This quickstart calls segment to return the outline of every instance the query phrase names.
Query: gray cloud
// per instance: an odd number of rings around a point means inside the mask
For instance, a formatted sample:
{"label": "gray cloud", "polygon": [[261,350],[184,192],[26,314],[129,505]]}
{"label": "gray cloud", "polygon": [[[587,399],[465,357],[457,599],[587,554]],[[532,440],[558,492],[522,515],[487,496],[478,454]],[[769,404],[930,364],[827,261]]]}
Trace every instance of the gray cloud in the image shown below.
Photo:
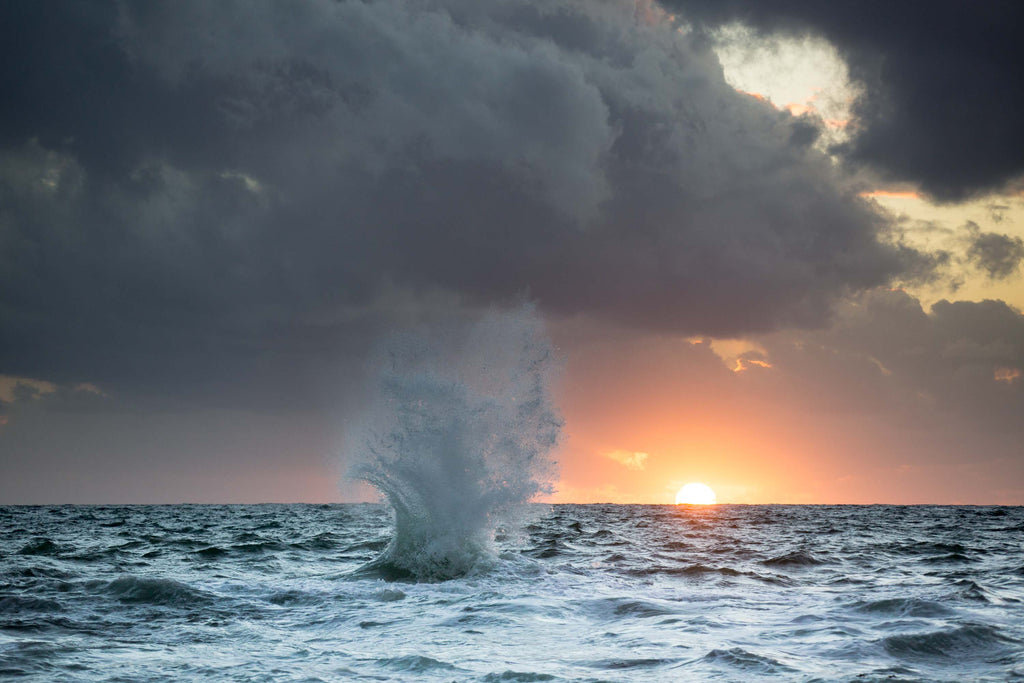
{"label": "gray cloud", "polygon": [[738,21],[765,32],[820,35],[834,44],[848,62],[852,77],[864,85],[864,94],[855,104],[854,139],[839,151],[851,162],[873,166],[891,179],[915,181],[940,201],[955,201],[997,190],[1024,173],[1024,133],[1019,124],[1019,113],[1024,103],[1024,86],[1017,73],[1024,54],[1017,27],[1024,21],[1024,6],[1014,2],[963,3],[958,0],[938,0],[926,6],[873,0],[858,2],[823,2],[800,0],[661,0],[662,4],[700,26],[714,26]]}
{"label": "gray cloud", "polygon": [[1021,262],[1024,258],[1024,242],[1021,238],[992,232],[982,232],[976,224],[971,223],[969,227],[970,237],[970,245],[967,251],[967,259],[986,273],[990,279],[996,280],[1008,278],[1018,272]]}
{"label": "gray cloud", "polygon": [[20,5],[5,7],[2,70],[11,92],[0,108],[0,263],[0,343],[5,373],[65,383],[94,382],[116,391],[292,405],[303,392],[358,374],[359,360],[379,333],[416,311],[505,304],[529,295],[549,314],[584,314],[640,329],[728,335],[824,324],[835,299],[921,268],[921,254],[880,243],[881,216],[851,192],[790,115],[772,113],[726,85],[716,58],[701,39],[638,21],[633,3],[332,2],[315,0],[303,3],[223,2]]}
{"label": "gray cloud", "polygon": [[[1024,368],[1024,315],[1001,301],[938,301],[926,312],[918,300],[902,290],[875,290],[855,298],[842,307],[833,326],[823,331],[784,332],[763,339],[770,361],[781,369],[780,374],[766,382],[784,381],[801,394],[813,408],[882,414],[894,421],[910,421],[931,431],[952,420],[972,430],[980,427],[1021,435],[1020,415],[1024,407],[1024,382],[1019,381]],[[772,390],[784,392],[785,386],[775,386]]]}

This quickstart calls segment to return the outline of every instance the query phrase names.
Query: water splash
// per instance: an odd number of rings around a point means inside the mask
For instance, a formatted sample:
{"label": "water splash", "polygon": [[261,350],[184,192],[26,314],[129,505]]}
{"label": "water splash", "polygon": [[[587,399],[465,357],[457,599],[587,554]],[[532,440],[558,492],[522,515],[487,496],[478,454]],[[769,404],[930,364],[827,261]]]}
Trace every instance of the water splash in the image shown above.
{"label": "water splash", "polygon": [[352,475],[375,486],[395,510],[395,533],[384,553],[363,570],[378,571],[388,578],[408,577],[423,580],[444,580],[483,570],[494,563],[493,537],[495,526],[509,520],[521,505],[540,493],[550,493],[555,464],[550,456],[559,439],[562,421],[551,400],[549,386],[555,366],[551,348],[535,311],[528,306],[512,312],[492,313],[466,328],[392,338],[386,346],[378,393],[364,423],[355,430]]}

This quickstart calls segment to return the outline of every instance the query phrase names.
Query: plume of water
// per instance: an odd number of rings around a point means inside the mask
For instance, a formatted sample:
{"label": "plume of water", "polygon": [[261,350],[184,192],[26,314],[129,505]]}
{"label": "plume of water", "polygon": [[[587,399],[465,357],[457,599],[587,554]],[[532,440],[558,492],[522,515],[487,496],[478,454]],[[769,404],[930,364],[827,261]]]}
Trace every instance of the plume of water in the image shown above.
{"label": "plume of water", "polygon": [[377,394],[362,426],[355,430],[351,475],[374,485],[394,508],[395,534],[384,553],[367,568],[391,576],[405,576],[423,580],[444,580],[487,568],[494,562],[493,538],[495,526],[510,520],[518,508],[539,493],[550,492],[555,467],[551,455],[559,439],[562,421],[551,400],[549,386],[555,367],[551,348],[535,311],[529,305],[516,311],[491,314],[454,332],[408,334],[390,339],[385,347]]}

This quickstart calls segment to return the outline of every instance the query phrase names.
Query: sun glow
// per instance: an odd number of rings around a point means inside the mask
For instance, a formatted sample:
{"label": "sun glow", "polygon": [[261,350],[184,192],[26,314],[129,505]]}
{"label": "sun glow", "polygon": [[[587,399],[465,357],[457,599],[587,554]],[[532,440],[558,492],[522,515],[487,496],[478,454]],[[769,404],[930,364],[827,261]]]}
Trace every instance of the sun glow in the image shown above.
{"label": "sun glow", "polygon": [[681,488],[677,494],[675,500],[675,504],[704,505],[709,505],[714,504],[718,501],[715,493],[710,487],[702,483],[688,483]]}

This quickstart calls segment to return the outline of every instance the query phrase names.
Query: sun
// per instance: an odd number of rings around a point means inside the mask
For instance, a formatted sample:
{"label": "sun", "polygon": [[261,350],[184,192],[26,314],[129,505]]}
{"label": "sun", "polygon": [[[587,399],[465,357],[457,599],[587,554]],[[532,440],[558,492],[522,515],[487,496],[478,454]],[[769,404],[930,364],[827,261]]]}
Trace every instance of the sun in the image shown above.
{"label": "sun", "polygon": [[675,500],[675,504],[704,505],[716,504],[717,500],[715,492],[709,487],[702,483],[688,483],[681,488],[677,494]]}

